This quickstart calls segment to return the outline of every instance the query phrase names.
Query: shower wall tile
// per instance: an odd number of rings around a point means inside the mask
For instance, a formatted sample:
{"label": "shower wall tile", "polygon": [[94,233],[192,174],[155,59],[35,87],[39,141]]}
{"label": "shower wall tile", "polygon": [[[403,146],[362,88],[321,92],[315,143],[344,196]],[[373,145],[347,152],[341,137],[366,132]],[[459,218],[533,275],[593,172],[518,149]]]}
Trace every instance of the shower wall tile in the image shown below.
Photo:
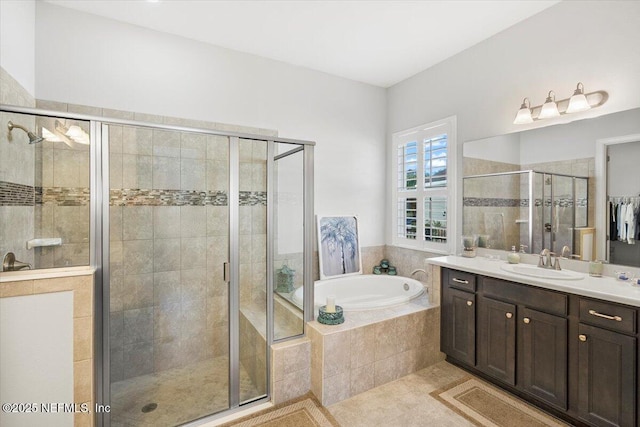
{"label": "shower wall tile", "polygon": [[143,240],[152,239],[154,236],[153,217],[152,213],[154,208],[150,206],[127,206],[122,208],[123,210],[123,240]]}
{"label": "shower wall tile", "polygon": [[180,270],[181,260],[181,244],[180,239],[176,238],[172,239],[155,239],[153,243],[154,272],[171,271],[175,271]]}
{"label": "shower wall tile", "polygon": [[102,116],[103,112],[102,108],[83,105],[73,104],[67,104],[67,111],[71,113],[75,113],[79,114],[97,116]]}
{"label": "shower wall tile", "polygon": [[252,168],[252,174],[251,191],[266,191],[266,163],[261,163],[259,164],[253,164],[251,170]]}
{"label": "shower wall tile", "polygon": [[160,124],[164,123],[165,119],[163,116],[143,113],[135,112],[134,113],[134,120],[143,122]]}
{"label": "shower wall tile", "polygon": [[181,342],[177,340],[171,341],[156,340],[154,343],[154,370],[157,372],[179,367],[184,364],[183,351],[181,346]]}
{"label": "shower wall tile", "polygon": [[252,225],[252,206],[239,206],[239,233],[242,235],[251,235]]}
{"label": "shower wall tile", "polygon": [[88,151],[54,150],[53,160],[54,170],[54,187],[69,187],[73,188],[82,187],[89,188],[89,156]]}
{"label": "shower wall tile", "polygon": [[166,342],[179,342],[182,322],[181,317],[182,308],[180,302],[154,307],[154,325],[153,336],[157,341]]}
{"label": "shower wall tile", "polygon": [[63,267],[70,266],[89,265],[90,253],[89,243],[68,243],[58,247],[54,247],[54,267]]}
{"label": "shower wall tile", "polygon": [[180,190],[181,188],[180,180],[181,174],[181,170],[180,161],[171,157],[159,157],[153,156],[153,188],[157,189],[174,190]]}
{"label": "shower wall tile", "polygon": [[266,234],[266,205],[255,205],[251,207],[251,212],[252,218],[251,216],[252,232],[254,234]]}
{"label": "shower wall tile", "polygon": [[[224,236],[228,235],[228,206],[206,206],[206,224],[207,236]],[[241,206],[239,210],[243,210]]]}
{"label": "shower wall tile", "polygon": [[145,375],[152,373],[154,368],[153,359],[153,344],[148,342],[143,342],[139,343],[126,345],[123,348],[124,352],[123,363],[124,367],[123,372],[123,379],[126,379],[138,376]]}
{"label": "shower wall tile", "polygon": [[112,240],[110,243],[110,275],[117,277],[122,277],[124,273],[124,246],[122,241],[118,240]]}
{"label": "shower wall tile", "polygon": [[229,138],[225,136],[211,135],[207,135],[206,156],[207,159],[225,162],[226,164],[228,161],[228,150]]}
{"label": "shower wall tile", "polygon": [[64,244],[71,243],[89,243],[89,233],[90,211],[89,206],[53,206],[54,226],[54,237],[61,237]]}
{"label": "shower wall tile", "polygon": [[180,286],[181,276],[181,271],[168,271],[164,272],[154,273],[154,305],[161,308],[171,306],[175,304],[179,304],[181,301],[181,290]]}
{"label": "shower wall tile", "polygon": [[123,339],[125,345],[149,341],[152,336],[153,338],[153,307],[147,307],[138,309],[124,310],[123,314],[124,320],[124,332]]}
{"label": "shower wall tile", "polygon": [[103,116],[105,117],[118,119],[129,120],[134,120],[135,116],[133,112],[129,112],[125,111],[103,108]]}
{"label": "shower wall tile", "polygon": [[181,272],[181,298],[182,302],[194,300],[199,300],[204,301],[207,295],[207,283],[206,276],[207,272],[206,268],[197,268],[199,269],[183,270]]}
{"label": "shower wall tile", "polygon": [[[10,133],[5,126],[4,129],[0,134],[0,181],[5,181],[17,184],[29,185],[33,186],[35,177],[35,154],[36,146],[28,144],[28,137],[22,130],[16,129]],[[0,115],[0,123],[6,124],[9,120],[15,124],[24,126],[28,129],[35,129],[35,119],[31,116],[21,115],[2,112]]]}
{"label": "shower wall tile", "polygon": [[253,141],[245,139],[239,139],[238,143],[239,155],[239,161],[242,163],[251,163],[253,160]]}
{"label": "shower wall tile", "polygon": [[148,189],[153,188],[153,158],[150,156],[127,154],[123,154],[122,159],[122,187],[119,188],[132,189]]}
{"label": "shower wall tile", "polygon": [[147,274],[137,275],[128,275],[124,276],[124,288],[126,297],[123,301],[123,306],[124,310],[128,310],[140,308],[152,307],[154,302],[154,280],[152,272]]}
{"label": "shower wall tile", "polygon": [[153,155],[153,145],[152,130],[150,129],[125,126],[124,125],[122,135],[122,152],[126,154],[133,154],[149,156]]}
{"label": "shower wall tile", "polygon": [[18,260],[33,264],[34,260],[33,251],[26,250],[26,241],[34,236],[34,225],[33,221],[34,215],[34,206],[0,206],[0,256],[4,256],[7,252],[13,252]]}
{"label": "shower wall tile", "polygon": [[181,146],[180,133],[173,131],[158,130],[154,128],[153,133],[153,156],[161,156],[179,158],[181,154]]}
{"label": "shower wall tile", "polygon": [[111,242],[119,240],[122,240],[123,234],[123,207],[114,206],[110,206],[109,211],[109,217],[110,239]]}
{"label": "shower wall tile", "polygon": [[123,311],[125,294],[124,287],[124,281],[123,276],[116,276],[110,275],[110,286],[109,290],[110,300],[110,313]]}
{"label": "shower wall tile", "polygon": [[207,326],[206,321],[207,317],[206,308],[206,300],[190,300],[182,302],[181,327],[181,339],[201,336],[205,334]]}
{"label": "shower wall tile", "polygon": [[206,191],[228,191],[229,185],[229,180],[228,161],[206,160],[205,164],[206,170]]}
{"label": "shower wall tile", "polygon": [[[153,272],[154,262],[154,240],[135,240],[133,241],[123,241],[123,261],[124,273],[125,275],[149,273]],[[156,266],[162,260],[156,260],[155,262]]]}
{"label": "shower wall tile", "polygon": [[114,347],[112,346],[110,350],[110,379],[111,383],[123,380],[124,378],[124,352],[123,347]]}
{"label": "shower wall tile", "polygon": [[154,239],[175,238],[180,237],[181,233],[181,212],[184,207],[174,206],[157,206],[153,208]]}
{"label": "shower wall tile", "polygon": [[181,238],[181,270],[197,268],[206,268],[206,253],[207,241],[206,237],[199,237],[195,238]]}
{"label": "shower wall tile", "polygon": [[251,163],[240,163],[239,170],[240,181],[239,184],[239,191],[251,191],[253,184],[252,176],[253,166]]}
{"label": "shower wall tile", "polygon": [[123,150],[123,127],[116,125],[108,125],[108,138],[109,150],[111,154],[109,159],[113,159],[113,154],[122,154]]}
{"label": "shower wall tile", "polygon": [[206,236],[207,219],[206,217],[208,209],[202,206],[183,206],[179,208],[180,210],[180,233],[181,237],[202,237]]}
{"label": "shower wall tile", "polygon": [[111,153],[109,159],[109,183],[110,189],[118,189],[123,188],[123,158],[122,154]]}
{"label": "shower wall tile", "polygon": [[116,312],[111,312],[110,317],[110,322],[109,326],[110,332],[110,346],[113,348],[117,348],[121,349],[124,345],[124,314],[121,310]]}
{"label": "shower wall tile", "polygon": [[202,134],[190,133],[181,133],[181,158],[186,159],[186,158],[195,159],[206,159],[207,143],[207,135]]}

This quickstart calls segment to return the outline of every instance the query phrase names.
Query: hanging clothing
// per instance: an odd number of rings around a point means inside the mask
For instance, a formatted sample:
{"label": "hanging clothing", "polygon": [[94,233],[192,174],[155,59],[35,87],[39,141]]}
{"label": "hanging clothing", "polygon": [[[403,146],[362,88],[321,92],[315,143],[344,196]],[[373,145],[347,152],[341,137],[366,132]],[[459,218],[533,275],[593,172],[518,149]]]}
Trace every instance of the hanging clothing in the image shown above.
{"label": "hanging clothing", "polygon": [[616,221],[617,209],[617,205],[613,202],[609,201],[609,239],[612,241],[617,241],[617,225]]}
{"label": "hanging clothing", "polygon": [[627,243],[631,244],[635,244],[635,227],[636,223],[635,212],[635,206],[631,203],[627,205],[626,214],[625,218],[626,234],[626,239]]}

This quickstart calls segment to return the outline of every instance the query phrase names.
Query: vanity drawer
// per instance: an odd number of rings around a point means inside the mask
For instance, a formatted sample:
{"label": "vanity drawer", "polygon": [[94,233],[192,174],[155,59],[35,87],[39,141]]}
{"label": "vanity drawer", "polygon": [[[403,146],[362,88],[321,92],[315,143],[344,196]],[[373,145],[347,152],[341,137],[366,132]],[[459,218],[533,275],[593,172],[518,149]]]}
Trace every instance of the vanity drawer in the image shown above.
{"label": "vanity drawer", "polygon": [[565,316],[568,314],[568,300],[567,295],[552,291],[498,279],[486,277],[481,277],[482,289],[483,295],[492,298],[525,306],[529,308],[556,315]]}
{"label": "vanity drawer", "polygon": [[602,301],[591,300],[584,298],[580,298],[579,305],[579,314],[580,322],[604,327],[605,328],[628,333],[636,333],[636,309]]}
{"label": "vanity drawer", "polygon": [[475,293],[476,287],[476,278],[475,274],[450,269],[446,269],[445,273],[443,278],[446,284],[450,286],[455,288],[467,290]]}

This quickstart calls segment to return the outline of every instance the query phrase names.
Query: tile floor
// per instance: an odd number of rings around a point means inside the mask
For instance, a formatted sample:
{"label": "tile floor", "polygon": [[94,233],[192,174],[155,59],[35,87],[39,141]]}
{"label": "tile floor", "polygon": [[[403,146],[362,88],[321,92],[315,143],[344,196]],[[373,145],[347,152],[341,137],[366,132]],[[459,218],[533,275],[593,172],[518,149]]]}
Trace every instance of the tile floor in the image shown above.
{"label": "tile floor", "polygon": [[[112,383],[112,402],[111,423],[112,427],[173,426],[221,411],[228,407],[228,357],[218,357],[182,367]],[[245,369],[241,366],[240,379],[241,402],[261,395],[255,387]],[[157,408],[151,412],[143,413],[141,408],[148,403],[157,403]]]}
{"label": "tile floor", "polygon": [[430,392],[443,387],[470,374],[446,362],[440,362],[429,367],[330,406],[327,408],[330,412],[342,426],[357,427],[390,426],[407,427],[428,425],[442,427],[451,426],[459,427],[474,426],[470,422],[430,396]]}

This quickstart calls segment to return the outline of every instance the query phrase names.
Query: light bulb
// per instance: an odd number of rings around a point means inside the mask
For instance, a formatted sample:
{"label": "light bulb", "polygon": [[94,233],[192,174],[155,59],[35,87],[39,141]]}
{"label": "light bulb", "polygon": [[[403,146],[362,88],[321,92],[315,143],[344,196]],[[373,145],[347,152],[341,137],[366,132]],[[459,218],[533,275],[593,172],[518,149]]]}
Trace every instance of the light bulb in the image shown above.
{"label": "light bulb", "polygon": [[582,83],[578,83],[577,87],[569,101],[569,104],[567,108],[566,113],[572,113],[584,111],[589,110],[591,107],[584,93],[584,87]]}
{"label": "light bulb", "polygon": [[538,117],[538,119],[545,119],[552,118],[560,116],[557,105],[555,101],[555,93],[552,91],[550,91],[546,100],[542,107]]}
{"label": "light bulb", "polygon": [[533,119],[531,115],[530,103],[528,98],[524,98],[519,111],[518,111],[513,124],[521,124],[532,123]]}

